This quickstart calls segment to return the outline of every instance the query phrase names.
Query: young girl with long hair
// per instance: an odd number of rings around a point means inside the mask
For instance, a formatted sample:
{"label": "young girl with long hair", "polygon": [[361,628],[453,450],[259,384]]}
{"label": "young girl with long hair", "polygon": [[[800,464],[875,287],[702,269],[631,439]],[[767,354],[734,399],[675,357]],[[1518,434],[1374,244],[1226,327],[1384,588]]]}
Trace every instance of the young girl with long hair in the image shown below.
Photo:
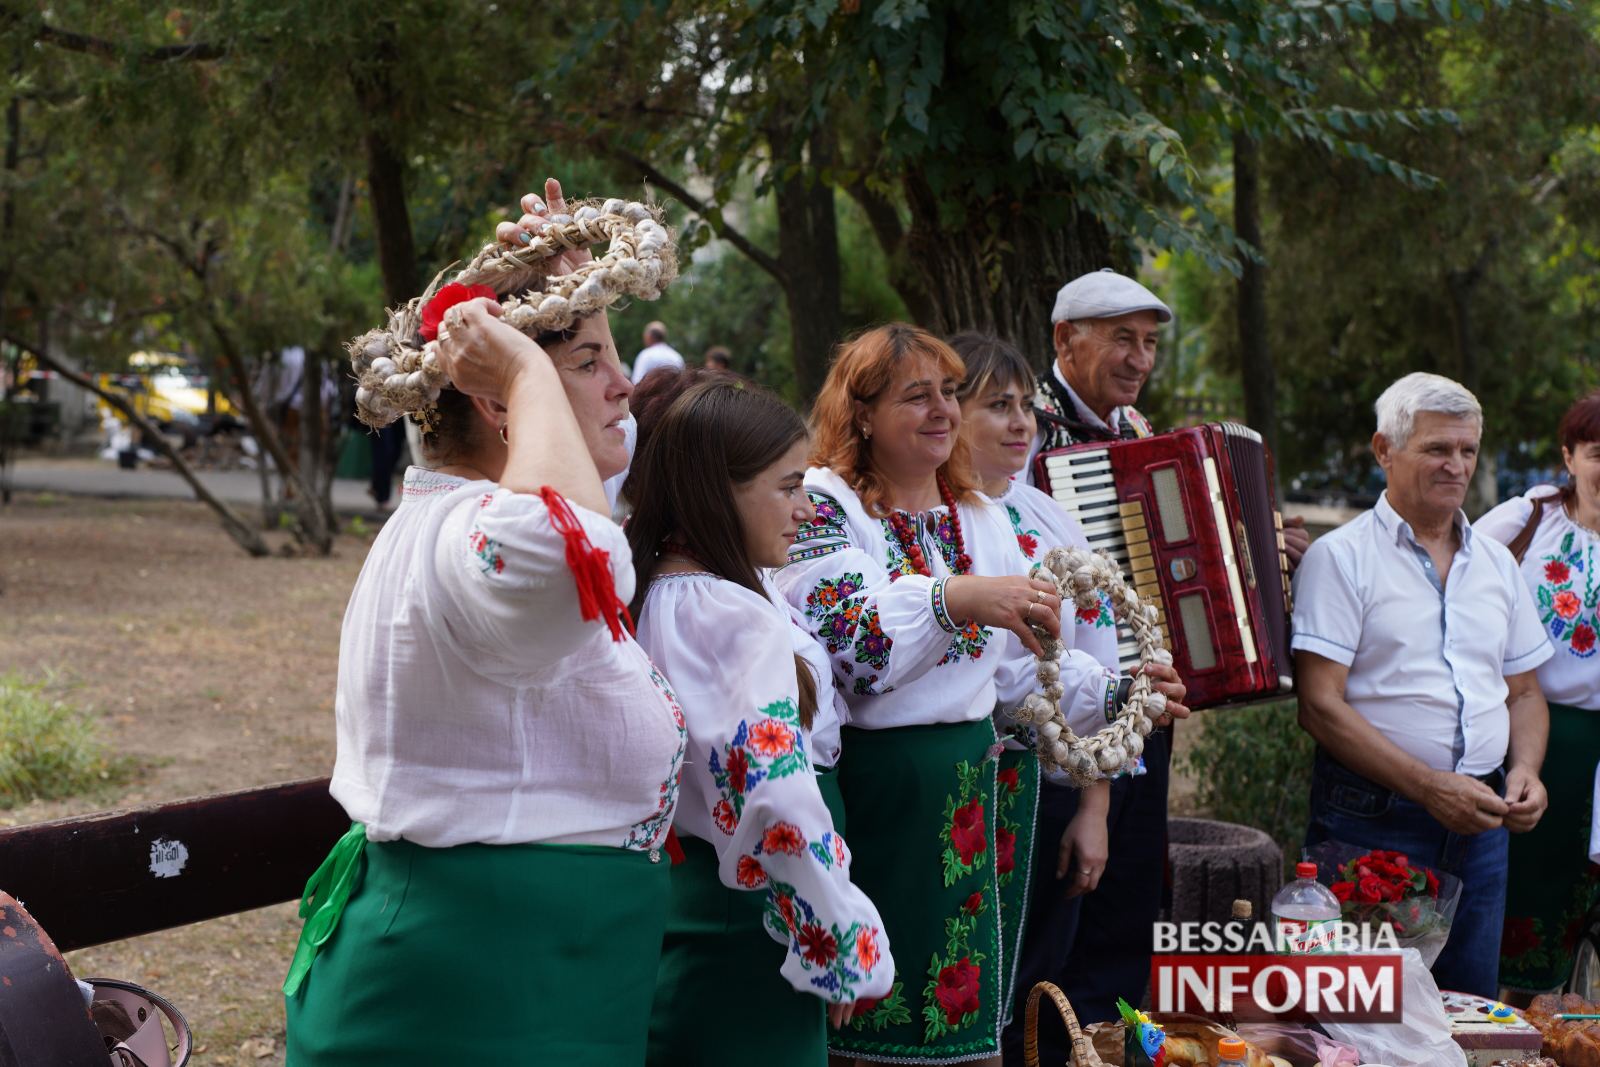
{"label": "young girl with long hair", "polygon": [[825,1017],[842,1026],[857,1001],[886,995],[895,967],[876,907],[851,881],[851,856],[821,791],[815,761],[837,761],[840,716],[825,656],[765,583],[763,570],[782,565],[801,525],[815,517],[802,484],[808,440],[802,419],[771,393],[724,374],[700,382],[685,377],[680,396],[641,415],[641,445],[624,492],[635,508],[627,530],[640,590],[634,601],[640,643],[672,681],[686,717],[690,742],[674,828],[683,860],[676,868],[650,1033],[650,1064],[723,1063],[734,1049],[755,1051],[763,1064],[821,1067],[828,1055]]}

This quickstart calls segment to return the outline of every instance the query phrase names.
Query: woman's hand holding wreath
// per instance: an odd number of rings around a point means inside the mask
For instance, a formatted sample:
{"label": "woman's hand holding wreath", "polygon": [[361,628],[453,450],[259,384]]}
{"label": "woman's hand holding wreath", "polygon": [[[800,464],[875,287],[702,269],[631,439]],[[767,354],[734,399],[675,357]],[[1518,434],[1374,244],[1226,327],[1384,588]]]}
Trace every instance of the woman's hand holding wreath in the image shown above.
{"label": "woman's hand holding wreath", "polygon": [[1059,705],[1064,692],[1060,680],[1061,641],[1042,630],[1036,630],[1044,654],[1038,656],[1038,690],[1025,698],[1014,714],[1017,722],[1034,729],[1041,768],[1048,774],[1063,774],[1079,787],[1121,771],[1143,752],[1145,737],[1160,724],[1189,713],[1179,702],[1185,691],[1172,667],[1172,654],[1164,647],[1153,607],[1141,603],[1137,593],[1129,587],[1116,565],[1105,554],[1057,547],[1049,550],[1030,576],[1054,583],[1063,602],[1071,600],[1081,609],[1098,608],[1101,593],[1109,598],[1114,616],[1129,627],[1139,648],[1141,668],[1133,677],[1127,701],[1110,724],[1091,736],[1080,738],[1066,724]]}
{"label": "woman's hand holding wreath", "polygon": [[[545,183],[543,199],[535,193],[525,194],[520,201],[524,214],[515,222],[502,222],[497,225],[495,235],[497,241],[508,249],[515,250],[528,244],[557,221],[567,221],[567,205],[558,179],[548,178]],[[554,258],[550,274],[571,274],[579,265],[593,261],[593,254],[588,246],[575,249],[567,249]]]}

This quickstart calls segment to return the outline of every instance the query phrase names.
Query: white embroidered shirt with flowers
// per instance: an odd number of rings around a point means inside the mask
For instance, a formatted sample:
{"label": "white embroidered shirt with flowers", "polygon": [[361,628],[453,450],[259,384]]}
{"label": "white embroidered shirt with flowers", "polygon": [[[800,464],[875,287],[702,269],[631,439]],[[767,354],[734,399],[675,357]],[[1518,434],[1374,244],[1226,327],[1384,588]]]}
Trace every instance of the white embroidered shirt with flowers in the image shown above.
{"label": "white embroidered shirt with flowers", "polygon": [[[402,502],[380,531],[357,581],[343,623],[336,712],[337,752],[331,793],[375,841],[402,839],[430,847],[543,842],[654,850],[661,847],[672,819],[685,743],[684,719],[671,690],[634,639],[614,641],[603,620],[583,621],[564,542],[541,498],[413,467],[407,471]],[[626,603],[634,587],[631,556],[623,533],[609,518],[571,506],[593,546],[607,552],[617,594]]]}

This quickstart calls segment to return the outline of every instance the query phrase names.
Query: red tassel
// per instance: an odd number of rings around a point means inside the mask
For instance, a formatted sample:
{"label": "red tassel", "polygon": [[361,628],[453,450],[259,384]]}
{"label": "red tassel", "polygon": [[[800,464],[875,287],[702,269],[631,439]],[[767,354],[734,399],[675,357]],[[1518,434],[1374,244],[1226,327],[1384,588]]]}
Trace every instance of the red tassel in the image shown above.
{"label": "red tassel", "polygon": [[670,858],[672,867],[686,862],[686,856],[676,833],[675,827],[671,827],[665,841],[665,849]]}
{"label": "red tassel", "polygon": [[565,542],[566,561],[575,576],[581,616],[587,622],[603,617],[614,641],[621,641],[624,627],[632,634],[633,623],[626,606],[617,597],[613,578],[609,568],[609,553],[592,545],[582,525],[565,499],[555,490],[547,486],[540,488],[540,495],[549,510],[552,523]]}

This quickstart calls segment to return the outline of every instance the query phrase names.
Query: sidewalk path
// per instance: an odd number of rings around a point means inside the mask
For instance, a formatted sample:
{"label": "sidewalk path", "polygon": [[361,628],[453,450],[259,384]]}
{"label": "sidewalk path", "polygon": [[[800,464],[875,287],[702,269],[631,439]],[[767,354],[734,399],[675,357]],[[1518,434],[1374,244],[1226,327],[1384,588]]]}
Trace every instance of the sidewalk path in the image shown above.
{"label": "sidewalk path", "polygon": [[[14,492],[45,492],[106,498],[150,498],[195,499],[192,489],[178,474],[170,470],[147,469],[125,470],[110,462],[93,459],[20,458],[8,471]],[[200,480],[220,499],[234,506],[259,507],[261,496],[259,476],[254,470],[199,471]],[[335,511],[342,514],[375,515],[376,509],[364,480],[334,480],[332,494]],[[398,503],[398,487],[391,503]]]}

